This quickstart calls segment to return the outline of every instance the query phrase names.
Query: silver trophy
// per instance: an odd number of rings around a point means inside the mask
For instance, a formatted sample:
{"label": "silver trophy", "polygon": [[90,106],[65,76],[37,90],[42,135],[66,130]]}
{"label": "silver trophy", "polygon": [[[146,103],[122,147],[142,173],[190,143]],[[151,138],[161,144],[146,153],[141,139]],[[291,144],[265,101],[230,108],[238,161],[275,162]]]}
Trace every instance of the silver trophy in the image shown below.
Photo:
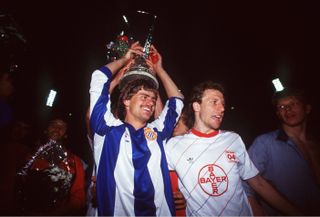
{"label": "silver trophy", "polygon": [[[151,25],[148,30],[147,37],[144,45],[143,54],[135,57],[133,65],[126,71],[120,81],[119,86],[120,90],[129,82],[133,80],[139,79],[143,79],[151,81],[154,85],[154,87],[158,89],[159,83],[154,73],[149,67],[146,63],[146,59],[149,57],[150,51],[150,47],[153,39],[154,25],[157,16],[144,11],[137,11],[138,14],[146,16],[152,17],[152,21]],[[124,55],[130,46],[133,41],[134,37],[132,37],[131,29],[129,25],[128,19],[124,16],[123,16],[126,26],[128,37],[125,34],[123,30],[117,38],[116,42],[112,42],[108,44],[109,59],[112,60],[119,58]]]}

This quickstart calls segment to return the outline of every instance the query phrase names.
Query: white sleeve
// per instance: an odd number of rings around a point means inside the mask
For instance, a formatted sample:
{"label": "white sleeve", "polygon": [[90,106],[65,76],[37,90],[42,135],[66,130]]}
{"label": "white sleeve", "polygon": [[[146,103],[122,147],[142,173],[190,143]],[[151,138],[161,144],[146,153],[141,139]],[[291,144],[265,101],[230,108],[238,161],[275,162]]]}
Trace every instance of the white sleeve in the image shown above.
{"label": "white sleeve", "polygon": [[168,141],[164,142],[164,148],[167,160],[169,170],[175,170],[175,166],[173,164],[173,158],[172,160],[173,156],[174,158],[172,150],[173,148],[173,139],[169,139]]}
{"label": "white sleeve", "polygon": [[111,105],[110,107],[111,102],[109,92],[110,81],[112,74],[110,70],[106,67],[101,67],[99,70],[95,70],[92,75],[90,86],[90,125],[94,133],[102,134],[102,130],[104,133],[106,127],[118,125],[122,123],[119,119],[116,119],[113,115],[111,111]]}
{"label": "white sleeve", "polygon": [[183,106],[183,102],[180,98],[172,97],[167,100],[163,109],[161,113],[157,119],[150,124],[158,130],[158,131],[162,132],[161,134],[163,139],[168,139],[172,134],[174,128],[181,114],[181,113]]}
{"label": "white sleeve", "polygon": [[239,169],[240,175],[243,180],[246,180],[255,176],[259,173],[259,172],[251,160],[247,152],[245,145],[242,140],[240,136],[239,137],[237,142],[241,149],[241,154],[239,157]]}

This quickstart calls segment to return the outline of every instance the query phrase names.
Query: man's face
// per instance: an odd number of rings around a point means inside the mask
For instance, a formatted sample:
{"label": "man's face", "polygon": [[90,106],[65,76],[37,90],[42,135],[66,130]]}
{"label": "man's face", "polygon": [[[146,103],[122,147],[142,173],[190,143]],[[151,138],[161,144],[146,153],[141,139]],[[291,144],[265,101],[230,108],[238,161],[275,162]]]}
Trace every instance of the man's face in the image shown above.
{"label": "man's face", "polygon": [[301,124],[305,121],[307,116],[310,112],[311,111],[311,107],[310,105],[306,105],[299,101],[296,97],[292,96],[288,96],[290,97],[283,98],[279,100],[278,99],[277,108],[277,114],[282,123],[284,124],[292,127],[297,126]]}
{"label": "man's face", "polygon": [[65,122],[61,120],[53,120],[48,127],[47,132],[48,130],[48,138],[56,141],[62,139],[65,135],[67,130],[67,126]]}
{"label": "man's face", "polygon": [[219,129],[223,119],[225,108],[225,102],[223,94],[220,91],[212,89],[208,89],[204,91],[204,92],[201,103],[194,103],[193,107],[196,113],[196,122],[198,123],[208,130],[208,131],[213,130],[217,130]]}
{"label": "man's face", "polygon": [[131,99],[123,101],[126,107],[126,120],[128,116],[131,120],[139,121],[141,123],[145,123],[150,119],[154,112],[157,97],[154,92],[141,89],[134,95],[133,95]]}

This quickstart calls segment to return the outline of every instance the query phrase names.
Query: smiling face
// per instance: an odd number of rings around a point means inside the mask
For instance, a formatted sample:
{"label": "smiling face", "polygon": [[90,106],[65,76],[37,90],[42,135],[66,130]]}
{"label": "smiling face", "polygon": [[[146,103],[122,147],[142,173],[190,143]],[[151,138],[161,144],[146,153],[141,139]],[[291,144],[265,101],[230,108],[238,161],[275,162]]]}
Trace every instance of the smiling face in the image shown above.
{"label": "smiling face", "polygon": [[223,94],[219,91],[214,89],[209,89],[205,90],[202,97],[201,102],[195,102],[193,103],[193,107],[195,114],[195,125],[194,127],[201,132],[205,133],[209,133],[213,131],[219,130],[221,124],[223,119],[225,108],[225,102]]}
{"label": "smiling face", "polygon": [[141,89],[129,99],[123,101],[126,108],[126,114],[125,121],[135,126],[135,124],[141,125],[145,125],[148,120],[150,119],[154,112],[157,97],[155,93],[153,91],[149,91],[142,89]]}
{"label": "smiling face", "polygon": [[61,140],[66,134],[67,129],[67,125],[63,120],[57,119],[52,121],[51,121],[47,129],[48,138],[54,140]]}

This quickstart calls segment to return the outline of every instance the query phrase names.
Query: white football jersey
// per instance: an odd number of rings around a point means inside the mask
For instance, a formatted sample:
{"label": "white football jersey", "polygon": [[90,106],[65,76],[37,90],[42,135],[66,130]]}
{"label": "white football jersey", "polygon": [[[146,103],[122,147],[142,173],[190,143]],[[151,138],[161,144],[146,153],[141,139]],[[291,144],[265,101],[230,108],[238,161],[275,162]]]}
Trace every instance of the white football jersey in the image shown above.
{"label": "white football jersey", "polygon": [[184,195],[187,202],[187,216],[247,216],[252,215],[252,211],[242,186],[242,181],[253,177],[257,175],[258,171],[248,156],[245,146],[240,136],[236,133],[225,131],[217,131],[210,134],[204,134],[192,129],[190,132],[182,136],[175,137],[169,140],[165,148],[170,169],[177,172],[179,179],[179,186],[180,190]]}

